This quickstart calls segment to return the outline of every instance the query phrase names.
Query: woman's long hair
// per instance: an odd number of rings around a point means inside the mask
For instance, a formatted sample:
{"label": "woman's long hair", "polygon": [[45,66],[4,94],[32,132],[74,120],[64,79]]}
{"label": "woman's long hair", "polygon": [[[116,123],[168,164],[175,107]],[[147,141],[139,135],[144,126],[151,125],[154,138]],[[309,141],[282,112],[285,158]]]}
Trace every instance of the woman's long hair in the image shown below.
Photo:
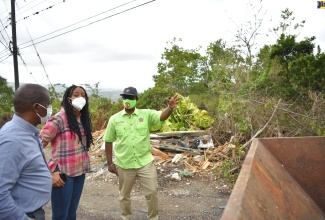
{"label": "woman's long hair", "polygon": [[[61,104],[64,108],[67,116],[68,123],[70,130],[71,134],[73,135],[77,134],[79,138],[80,141],[84,147],[86,151],[89,151],[91,143],[92,145],[93,143],[92,131],[91,122],[91,115],[89,111],[88,96],[86,91],[83,87],[74,85],[72,85],[65,91]],[[84,128],[86,136],[86,144],[82,142],[82,138],[80,129],[77,120],[76,116],[75,116],[73,111],[73,107],[69,101],[67,99],[71,98],[73,91],[78,87],[84,90],[85,94],[86,103],[85,105],[80,112],[81,112],[81,122]]]}

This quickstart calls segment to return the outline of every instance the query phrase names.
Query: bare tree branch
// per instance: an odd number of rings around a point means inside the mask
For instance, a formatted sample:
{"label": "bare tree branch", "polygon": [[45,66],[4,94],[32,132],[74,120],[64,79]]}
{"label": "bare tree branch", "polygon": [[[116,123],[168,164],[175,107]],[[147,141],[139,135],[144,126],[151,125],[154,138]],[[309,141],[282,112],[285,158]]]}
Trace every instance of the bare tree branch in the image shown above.
{"label": "bare tree branch", "polygon": [[271,116],[267,122],[263,127],[264,128],[259,129],[253,137],[247,142],[242,146],[246,148],[250,143],[251,143],[253,139],[257,137],[259,134],[263,132],[263,131],[268,125],[271,121],[275,114],[281,101],[281,100],[280,98]]}

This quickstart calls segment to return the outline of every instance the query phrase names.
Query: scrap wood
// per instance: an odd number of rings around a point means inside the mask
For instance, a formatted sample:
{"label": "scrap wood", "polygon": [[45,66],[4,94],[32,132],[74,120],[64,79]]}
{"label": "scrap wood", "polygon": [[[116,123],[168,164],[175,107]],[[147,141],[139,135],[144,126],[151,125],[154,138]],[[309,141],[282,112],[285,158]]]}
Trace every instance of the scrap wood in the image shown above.
{"label": "scrap wood", "polygon": [[236,166],[236,167],[228,171],[228,173],[231,173],[236,170],[240,168],[240,166]]}
{"label": "scrap wood", "polygon": [[166,153],[170,158],[174,157],[177,153],[173,152],[171,152],[167,151]]}
{"label": "scrap wood", "polygon": [[160,165],[161,163],[165,163],[167,161],[164,159],[159,159],[161,160],[156,161],[158,160],[155,160],[155,165]]}
{"label": "scrap wood", "polygon": [[166,150],[174,151],[179,152],[185,152],[189,153],[196,154],[200,155],[202,153],[197,150],[192,149],[188,148],[176,147],[165,146],[159,145],[154,145],[154,147],[159,149]]}
{"label": "scrap wood", "polygon": [[191,165],[186,161],[184,161],[184,163],[187,167],[188,168],[194,172],[198,171],[197,170],[197,168],[196,168]]}
{"label": "scrap wood", "polygon": [[236,148],[236,145],[235,145],[230,142],[226,144],[225,144],[222,150],[220,151],[225,154],[226,154],[230,152],[231,151]]}
{"label": "scrap wood", "polygon": [[216,154],[227,159],[229,159],[229,157],[221,152],[219,152]]}
{"label": "scrap wood", "polygon": [[181,149],[186,150],[183,152],[187,152],[189,153],[193,152],[197,152],[201,153],[205,151],[203,150],[190,148],[178,146],[177,144],[177,146],[169,144],[164,144],[164,146],[169,147],[175,149],[173,148],[177,149]]}
{"label": "scrap wood", "polygon": [[177,164],[178,163],[183,160],[183,154],[179,153],[181,154],[177,154],[173,157],[172,162],[173,163]]}
{"label": "scrap wood", "polygon": [[103,142],[103,138],[104,132],[106,130],[99,130],[101,131],[96,131],[92,133],[94,139],[94,143],[91,147],[90,149],[90,153],[93,152],[98,151],[100,149]]}
{"label": "scrap wood", "polygon": [[208,168],[207,167],[211,164],[210,163],[208,160],[207,158],[207,160],[203,161],[205,162],[199,167],[204,170]]}
{"label": "scrap wood", "polygon": [[[229,159],[229,158],[228,156],[223,154],[224,153],[218,152],[217,153],[209,155],[207,159],[209,159],[209,161],[218,161],[222,159]],[[219,158],[222,157],[221,159]],[[219,156],[221,157],[218,157]]]}
{"label": "scrap wood", "polygon": [[211,135],[213,139],[218,145],[222,145],[216,138],[214,135]]}
{"label": "scrap wood", "polygon": [[154,155],[162,157],[162,158],[167,160],[171,158],[165,153],[156,148],[154,147],[156,146],[152,147],[151,148],[151,153]]}

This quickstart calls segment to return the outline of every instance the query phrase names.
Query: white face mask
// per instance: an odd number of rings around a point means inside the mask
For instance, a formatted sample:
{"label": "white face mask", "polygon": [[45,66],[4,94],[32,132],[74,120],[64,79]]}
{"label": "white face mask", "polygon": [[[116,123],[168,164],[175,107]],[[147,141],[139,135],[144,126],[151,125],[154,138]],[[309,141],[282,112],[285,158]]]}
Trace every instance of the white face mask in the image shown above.
{"label": "white face mask", "polygon": [[48,106],[47,108],[42,105],[38,103],[36,103],[45,109],[47,110],[47,112],[46,116],[42,117],[37,113],[36,113],[39,117],[41,121],[42,126],[43,125],[46,124],[46,123],[51,116],[52,114],[52,106]]}
{"label": "white face mask", "polygon": [[83,110],[81,109],[85,106],[86,102],[85,98],[81,97],[79,97],[72,100],[72,106],[78,110],[78,111]]}

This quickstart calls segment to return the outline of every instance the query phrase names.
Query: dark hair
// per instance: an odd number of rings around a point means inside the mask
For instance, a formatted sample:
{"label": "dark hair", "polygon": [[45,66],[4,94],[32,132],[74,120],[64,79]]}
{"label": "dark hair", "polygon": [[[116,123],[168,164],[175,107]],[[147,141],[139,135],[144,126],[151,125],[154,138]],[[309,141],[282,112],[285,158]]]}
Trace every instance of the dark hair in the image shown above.
{"label": "dark hair", "polygon": [[13,99],[15,112],[22,113],[29,111],[32,107],[32,105],[36,103],[43,104],[50,101],[50,95],[48,90],[44,87],[37,84],[24,84],[19,87],[16,91]]}
{"label": "dark hair", "polygon": [[[67,116],[68,123],[70,130],[71,134],[73,135],[77,134],[79,138],[80,141],[85,148],[86,151],[89,151],[91,143],[92,145],[93,143],[92,131],[91,122],[91,115],[89,111],[88,98],[88,96],[86,90],[81,86],[79,86],[73,85],[66,89],[61,104],[64,108]],[[81,122],[84,128],[86,136],[86,145],[82,142],[82,138],[80,129],[76,118],[73,111],[73,107],[68,100],[69,97],[70,99],[75,88],[77,88],[78,87],[84,90],[85,94],[86,103],[85,105],[80,112],[81,112]]]}

